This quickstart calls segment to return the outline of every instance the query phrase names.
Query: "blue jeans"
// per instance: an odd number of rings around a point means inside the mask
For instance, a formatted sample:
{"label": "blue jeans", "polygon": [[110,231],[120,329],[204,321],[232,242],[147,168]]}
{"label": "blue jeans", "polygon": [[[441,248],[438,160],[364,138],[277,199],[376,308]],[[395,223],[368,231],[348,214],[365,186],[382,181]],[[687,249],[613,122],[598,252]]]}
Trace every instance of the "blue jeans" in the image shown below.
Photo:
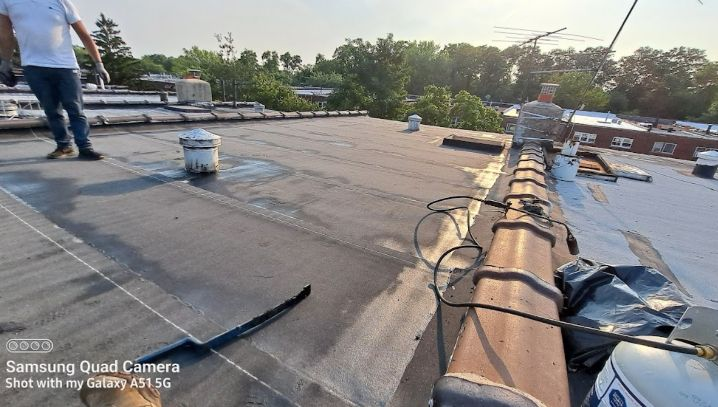
{"label": "blue jeans", "polygon": [[39,101],[45,112],[49,126],[53,134],[58,147],[62,148],[71,146],[71,139],[66,126],[62,111],[63,107],[68,115],[75,142],[79,149],[88,149],[93,148],[89,139],[90,128],[83,109],[82,89],[78,70],[74,69],[41,67],[35,66],[24,66],[23,69],[25,78],[33,92]]}

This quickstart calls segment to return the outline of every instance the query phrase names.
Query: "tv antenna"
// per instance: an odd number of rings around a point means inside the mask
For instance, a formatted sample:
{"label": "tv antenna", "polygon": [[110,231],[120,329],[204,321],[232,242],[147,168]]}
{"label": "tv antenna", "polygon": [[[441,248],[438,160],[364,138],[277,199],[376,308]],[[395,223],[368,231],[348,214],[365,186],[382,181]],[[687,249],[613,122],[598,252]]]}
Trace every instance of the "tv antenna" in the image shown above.
{"label": "tv antenna", "polygon": [[566,27],[551,31],[546,31],[512,27],[500,26],[494,26],[495,33],[503,36],[504,38],[492,40],[496,42],[507,42],[520,46],[532,44],[534,49],[540,45],[551,45],[558,46],[560,42],[584,42],[588,40],[599,41],[603,41],[602,39],[594,37],[582,35],[565,33]]}

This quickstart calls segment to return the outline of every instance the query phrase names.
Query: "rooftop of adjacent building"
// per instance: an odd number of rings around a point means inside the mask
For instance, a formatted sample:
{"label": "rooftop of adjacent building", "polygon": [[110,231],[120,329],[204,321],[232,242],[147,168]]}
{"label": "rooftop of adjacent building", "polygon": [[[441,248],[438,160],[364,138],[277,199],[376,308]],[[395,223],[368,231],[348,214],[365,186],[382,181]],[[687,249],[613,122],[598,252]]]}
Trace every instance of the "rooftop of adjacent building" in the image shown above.
{"label": "rooftop of adjacent building", "polygon": [[[660,134],[666,134],[697,138],[718,139],[718,125],[712,125],[708,134],[709,124],[698,123],[687,121],[669,121],[670,124],[660,124],[656,127],[654,123],[636,121],[623,118],[618,115],[608,112],[601,112],[577,110],[572,119],[573,123],[581,125],[645,132],[649,131]],[[518,118],[520,113],[521,105],[515,105],[506,109],[502,113],[503,117],[514,119]],[[573,109],[564,109],[562,120],[567,122],[573,113]]]}

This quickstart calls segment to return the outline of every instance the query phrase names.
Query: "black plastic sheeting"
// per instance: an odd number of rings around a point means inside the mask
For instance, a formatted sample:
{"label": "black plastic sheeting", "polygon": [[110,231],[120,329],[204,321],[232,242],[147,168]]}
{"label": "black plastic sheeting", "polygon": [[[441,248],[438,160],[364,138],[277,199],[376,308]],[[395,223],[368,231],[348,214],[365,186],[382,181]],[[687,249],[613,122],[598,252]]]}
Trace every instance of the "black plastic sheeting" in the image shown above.
{"label": "black plastic sheeting", "polygon": [[[678,322],[689,304],[684,294],[670,281],[655,269],[644,266],[611,266],[584,259],[579,259],[558,268],[558,278],[566,297],[562,319],[569,322],[613,332],[632,335],[649,335],[667,337]],[[586,370],[591,371],[600,369],[618,342],[609,338],[564,329],[564,342],[569,368],[573,370]]]}

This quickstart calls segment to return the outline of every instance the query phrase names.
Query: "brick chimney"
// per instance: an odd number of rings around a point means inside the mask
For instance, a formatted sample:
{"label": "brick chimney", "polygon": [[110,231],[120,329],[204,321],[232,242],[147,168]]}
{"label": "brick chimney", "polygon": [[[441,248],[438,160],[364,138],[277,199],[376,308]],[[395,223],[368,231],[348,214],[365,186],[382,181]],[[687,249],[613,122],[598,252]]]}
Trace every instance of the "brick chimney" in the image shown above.
{"label": "brick chimney", "polygon": [[557,90],[561,86],[557,84],[545,83],[541,83],[541,90],[538,96],[538,101],[546,103],[552,103]]}

